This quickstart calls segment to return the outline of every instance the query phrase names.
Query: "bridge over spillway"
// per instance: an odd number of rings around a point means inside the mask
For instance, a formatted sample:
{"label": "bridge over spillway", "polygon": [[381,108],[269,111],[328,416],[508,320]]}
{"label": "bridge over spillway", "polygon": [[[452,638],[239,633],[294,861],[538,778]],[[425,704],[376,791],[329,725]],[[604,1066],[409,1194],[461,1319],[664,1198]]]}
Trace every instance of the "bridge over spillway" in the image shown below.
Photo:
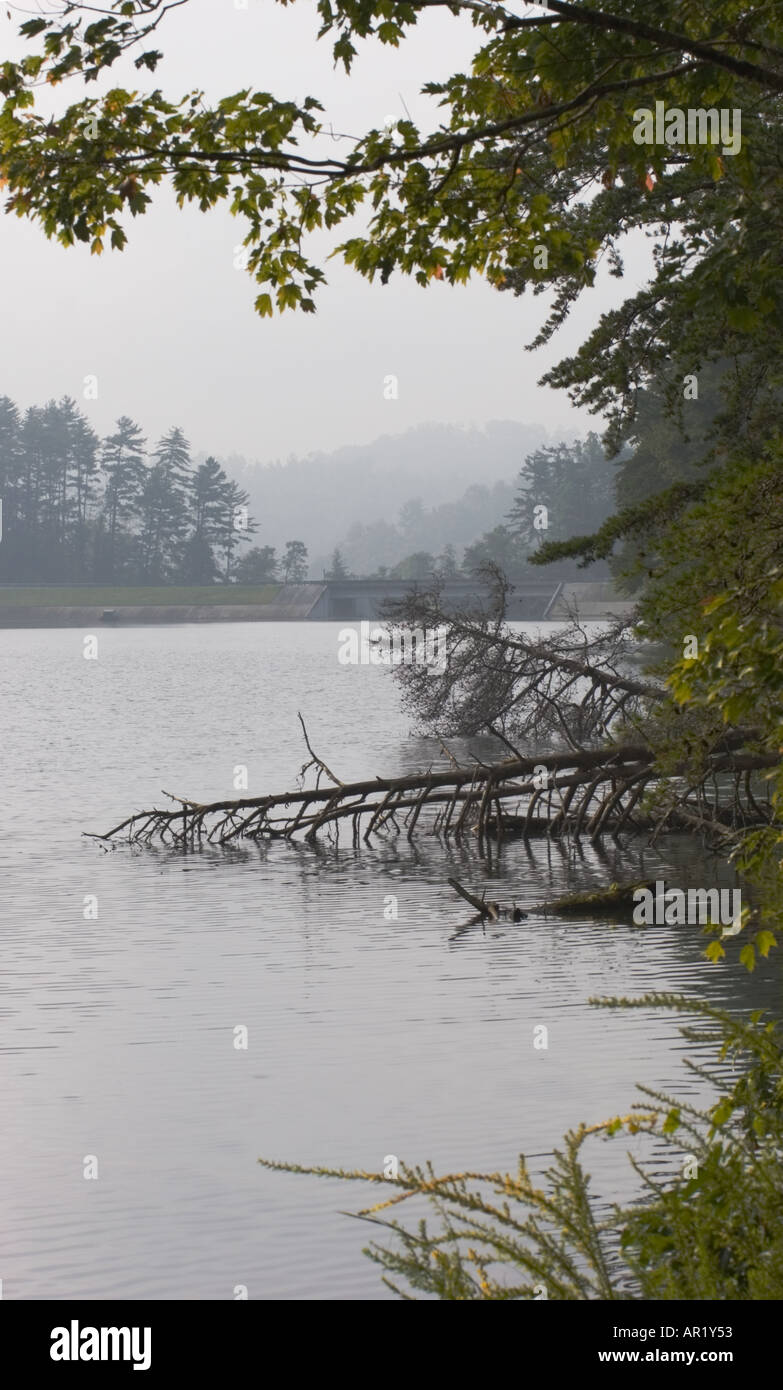
{"label": "bridge over spillway", "polygon": [[[377,620],[382,618],[384,603],[404,598],[414,588],[427,589],[426,581],[380,579],[324,580],[322,591],[308,614],[309,620]],[[513,620],[542,620],[548,617],[562,590],[562,584],[549,579],[522,580],[516,585],[510,599],[508,617]],[[489,589],[477,581],[466,579],[446,580],[440,593],[445,609],[457,609],[475,600],[489,598]]]}

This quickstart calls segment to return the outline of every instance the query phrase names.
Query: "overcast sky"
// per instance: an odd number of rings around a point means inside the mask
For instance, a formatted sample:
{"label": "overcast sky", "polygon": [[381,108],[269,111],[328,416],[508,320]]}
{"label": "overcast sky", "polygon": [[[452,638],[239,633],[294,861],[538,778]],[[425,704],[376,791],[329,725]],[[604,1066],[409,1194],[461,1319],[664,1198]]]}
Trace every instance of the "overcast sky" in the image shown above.
{"label": "overcast sky", "polygon": [[[327,268],[329,286],[317,295],[318,315],[292,314],[261,320],[254,313],[255,282],[232,263],[245,226],[223,210],[178,212],[169,194],[155,192],[152,210],[130,224],[127,250],[94,258],[84,246],[67,250],[47,241],[35,225],[11,216],[0,221],[4,323],[1,390],[23,406],[66,394],[74,395],[101,434],[123,413],[136,417],[152,440],[172,424],[182,425],[195,449],[265,461],[371,439],[427,421],[481,424],[492,419],[531,421],[568,435],[597,425],[587,414],[573,410],[565,395],[536,385],[546,367],[577,346],[599,314],[630,288],[606,277],[581,305],[552,348],[534,355],[523,350],[545,316],[546,299],[499,294],[478,279],[460,289],[435,281],[427,291],[397,276],[386,287],[371,285],[333,260]],[[235,0],[191,0],[168,16],[158,33],[166,58],[155,75],[114,70],[110,85],[160,86],[170,98],[200,86],[212,99],[249,85],[299,100],[311,93],[323,102],[336,130],[358,133],[408,109],[414,119],[426,125],[427,106],[419,94],[422,84],[467,66],[477,38],[472,28],[443,12],[430,14],[398,51],[365,43],[351,78],[333,69],[329,38],[316,42],[318,19],[311,0],[284,9],[272,0],[247,0],[247,9],[235,8]],[[2,6],[0,24],[4,55],[19,48],[14,36],[23,15]],[[384,400],[383,378],[392,372],[399,378],[399,400]],[[641,243],[627,264],[635,284],[646,261]],[[83,400],[84,377],[98,376],[98,400]],[[74,84],[72,101],[83,94]]]}

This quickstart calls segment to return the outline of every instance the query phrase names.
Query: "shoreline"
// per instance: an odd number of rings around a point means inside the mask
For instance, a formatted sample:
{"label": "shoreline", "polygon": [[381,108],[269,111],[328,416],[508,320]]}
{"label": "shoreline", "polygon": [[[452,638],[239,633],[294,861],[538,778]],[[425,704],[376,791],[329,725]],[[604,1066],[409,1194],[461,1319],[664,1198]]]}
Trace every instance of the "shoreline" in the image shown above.
{"label": "shoreline", "polygon": [[[382,621],[386,602],[401,599],[415,586],[411,580],[343,580],[284,584],[241,588],[226,601],[212,589],[135,590],[106,587],[101,591],[86,587],[82,596],[75,588],[58,590],[0,588],[0,629],[169,625],[225,622]],[[506,618],[515,621],[568,621],[575,610],[583,620],[599,621],[631,615],[634,604],[608,581],[575,582],[532,579],[515,583],[511,592]],[[462,579],[445,582],[441,590],[444,601],[455,609],[477,597],[485,597],[480,582]]]}
{"label": "shoreline", "polygon": [[0,605],[0,629],[95,627],[106,629],[124,626],[234,622],[307,621],[307,614],[292,612],[290,606],[270,603],[253,605],[212,605],[120,606],[110,609],[93,606]]}

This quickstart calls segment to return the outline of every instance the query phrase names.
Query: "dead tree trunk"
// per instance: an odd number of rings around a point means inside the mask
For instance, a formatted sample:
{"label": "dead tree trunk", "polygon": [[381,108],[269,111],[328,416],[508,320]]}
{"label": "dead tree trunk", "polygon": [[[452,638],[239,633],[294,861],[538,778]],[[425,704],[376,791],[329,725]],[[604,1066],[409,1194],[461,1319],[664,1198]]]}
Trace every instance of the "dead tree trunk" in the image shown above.
{"label": "dead tree trunk", "polygon": [[[706,831],[724,840],[738,829],[770,824],[771,812],[747,793],[749,773],[778,765],[779,754],[746,751],[754,730],[737,730],[725,735],[704,762],[704,798],[696,812],[688,800],[692,787],[679,794],[671,781],[647,812],[630,817],[647,790],[662,785],[653,750],[644,743],[513,757],[491,765],[453,766],[441,772],[428,771],[391,779],[375,778],[349,783],[339,781],[312,749],[304,731],[311,760],[302,771],[316,767],[316,786],[264,796],[200,803],[163,792],[176,804],[174,809],[155,808],[134,814],[97,839],[112,841],[124,836],[130,843],[160,842],[180,848],[300,835],[312,843],[321,833],[338,838],[340,826],[349,821],[355,845],[364,827],[364,839],[393,830],[411,835],[425,812],[424,824],[443,837],[522,835],[599,835],[659,827]],[[718,773],[734,783],[735,794],[731,804],[719,805],[716,791],[709,800],[705,787]],[[547,794],[544,814],[537,810]]]}

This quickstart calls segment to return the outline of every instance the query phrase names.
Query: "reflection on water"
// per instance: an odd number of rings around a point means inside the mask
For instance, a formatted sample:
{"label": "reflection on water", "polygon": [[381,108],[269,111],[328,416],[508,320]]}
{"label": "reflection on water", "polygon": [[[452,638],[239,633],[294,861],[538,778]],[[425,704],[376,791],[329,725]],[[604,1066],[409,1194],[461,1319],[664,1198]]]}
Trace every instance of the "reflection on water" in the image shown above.
{"label": "reflection on water", "polygon": [[[239,1284],[254,1298],[385,1298],[376,1269],[359,1255],[368,1231],[339,1212],[362,1203],[363,1192],[259,1169],[257,1155],[379,1169],[388,1153],[449,1167],[515,1166],[517,1152],[545,1155],[568,1126],[627,1109],[637,1080],[694,1093],[675,1019],[664,1014],[602,1012],[588,1007],[588,997],[667,988],[739,1004],[750,1001],[746,977],[702,962],[703,939],[692,929],[539,918],[460,930],[471,913],[447,885],[448,876],[529,907],[566,890],[639,875],[697,887],[731,881],[683,838],[618,849],[508,842],[489,868],[472,846],[390,839],[359,850],[278,843],[183,857],[159,851],[104,850],[80,832],[105,829],[169,791],[202,799],[231,796],[236,767],[247,766],[250,795],[291,785],[306,755],[295,713],[302,710],[313,745],[341,778],[394,774],[438,760],[438,743],[410,736],[393,684],[379,667],[342,667],[337,660],[337,625],[234,625],[101,631],[97,663],[83,660],[81,631],[0,632],[0,694],[4,721],[3,976],[0,999],[3,1280],[7,1298],[232,1298]],[[609,1198],[630,1194],[623,1140],[596,1146],[597,1189]],[[548,1050],[533,1049],[533,1029],[548,1027]],[[99,1161],[97,1182],[82,1176],[88,1154]],[[83,915],[90,896],[98,897],[98,919]],[[234,1047],[237,1028],[248,1029],[247,1050]]]}

